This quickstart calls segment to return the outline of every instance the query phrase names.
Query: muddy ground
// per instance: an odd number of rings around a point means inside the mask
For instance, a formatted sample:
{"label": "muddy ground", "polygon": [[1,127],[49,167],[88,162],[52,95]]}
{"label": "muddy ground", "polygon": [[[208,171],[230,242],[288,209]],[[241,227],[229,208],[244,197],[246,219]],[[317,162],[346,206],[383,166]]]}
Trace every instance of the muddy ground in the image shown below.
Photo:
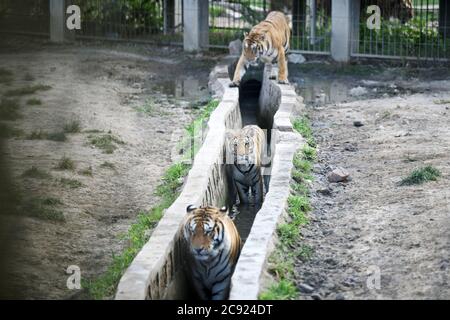
{"label": "muddy ground", "polygon": [[[314,167],[315,181],[311,184],[312,210],[309,224],[302,228],[302,240],[298,245],[305,254],[296,262],[296,282],[301,293],[301,299],[450,299],[450,71],[448,67],[434,68],[387,67],[354,65],[344,68],[320,63],[291,68],[291,81],[296,84],[298,92],[306,98],[307,112],[311,120],[318,147],[318,160]],[[430,165],[440,170],[443,175],[437,180],[420,185],[400,186],[399,182],[415,168]],[[350,172],[350,182],[328,183],[327,174],[339,166]],[[364,126],[354,126],[355,121],[361,121]]]}
{"label": "muddy ground", "polygon": [[[50,90],[40,90],[33,94],[18,96],[20,119],[2,122],[15,130],[6,141],[2,156],[7,162],[11,180],[25,202],[34,199],[52,199],[52,208],[62,213],[65,221],[59,221],[54,217],[47,219],[27,214],[25,207],[19,224],[16,217],[8,216],[6,220],[17,228],[11,229],[13,258],[10,265],[12,272],[6,276],[19,297],[31,299],[55,299],[71,297],[74,292],[68,289],[66,269],[71,265],[79,266],[84,279],[94,278],[104,272],[115,253],[119,253],[126,244],[121,237],[135,220],[138,213],[147,210],[159,200],[153,193],[165,170],[172,163],[171,154],[176,142],[172,138],[172,133],[188,124],[197,112],[194,107],[208,100],[208,75],[217,58],[210,55],[185,55],[179,48],[137,46],[88,42],[56,47],[43,41],[27,38],[4,38],[0,47],[0,68],[12,73],[11,81],[2,81],[0,95],[6,95],[9,90],[37,84],[50,86]],[[44,138],[29,139],[32,132],[39,137],[39,129],[49,133],[62,131],[65,123],[79,122],[80,132],[66,134],[67,141],[50,141]],[[107,153],[90,143],[90,137],[109,135],[115,139],[113,153]],[[44,178],[22,177],[23,173],[33,166],[50,175]],[[71,159],[75,167],[68,170],[56,170],[59,160],[64,156]],[[40,99],[42,105],[26,105],[29,98]]]}

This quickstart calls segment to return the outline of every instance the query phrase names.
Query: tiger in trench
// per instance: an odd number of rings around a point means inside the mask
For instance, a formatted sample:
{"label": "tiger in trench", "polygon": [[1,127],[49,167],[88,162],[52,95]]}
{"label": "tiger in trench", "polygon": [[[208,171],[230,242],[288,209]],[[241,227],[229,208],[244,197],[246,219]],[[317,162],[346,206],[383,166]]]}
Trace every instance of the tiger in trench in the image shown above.
{"label": "tiger in trench", "polygon": [[245,38],[243,42],[243,48],[242,53],[236,67],[230,87],[238,87],[243,76],[250,65],[254,66],[258,65],[258,59],[265,63],[273,63],[274,60],[278,61],[279,70],[278,75],[278,82],[284,84],[288,84],[288,71],[286,55],[289,49],[289,44],[291,32],[286,16],[281,12],[277,11],[273,11],[268,14],[265,20],[253,27],[249,33],[245,33]]}
{"label": "tiger in trench", "polygon": [[187,207],[187,213],[182,228],[183,237],[187,246],[188,264],[188,275],[200,299],[205,300],[223,300],[228,298],[230,287],[231,277],[238,259],[242,245],[240,236],[234,223],[229,216],[228,207],[219,208],[208,206],[198,207],[191,205]]}
{"label": "tiger in trench", "polygon": [[264,131],[256,125],[249,125],[239,130],[231,130],[226,133],[227,164],[230,188],[230,195],[233,205],[237,203],[259,205],[263,202],[264,194],[264,180],[262,172],[263,160],[266,150],[266,141]]}

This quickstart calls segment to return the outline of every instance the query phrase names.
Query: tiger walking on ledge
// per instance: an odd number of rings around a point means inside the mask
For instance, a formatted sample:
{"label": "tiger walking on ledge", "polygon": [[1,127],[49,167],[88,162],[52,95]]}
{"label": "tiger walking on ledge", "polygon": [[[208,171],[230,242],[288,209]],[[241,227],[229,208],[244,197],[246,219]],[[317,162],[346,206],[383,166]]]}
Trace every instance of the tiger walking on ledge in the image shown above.
{"label": "tiger walking on ledge", "polygon": [[240,58],[237,64],[232,82],[229,87],[238,87],[243,76],[246,70],[250,65],[254,66],[258,64],[258,59],[265,63],[273,63],[274,59],[278,61],[279,70],[278,77],[278,82],[284,84],[288,84],[288,72],[286,54],[289,48],[289,44],[291,31],[286,17],[282,12],[274,11],[269,13],[266,19],[255,26],[251,29],[250,33],[246,34],[243,43],[243,50]]}

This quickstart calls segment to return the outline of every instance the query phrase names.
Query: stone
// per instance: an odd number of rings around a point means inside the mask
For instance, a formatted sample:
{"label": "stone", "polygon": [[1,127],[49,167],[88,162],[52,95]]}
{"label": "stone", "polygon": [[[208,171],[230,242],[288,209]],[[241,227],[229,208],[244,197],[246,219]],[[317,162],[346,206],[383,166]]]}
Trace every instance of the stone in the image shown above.
{"label": "stone", "polygon": [[314,294],[312,294],[311,297],[313,300],[322,300],[322,298],[320,294],[316,293]]}
{"label": "stone", "polygon": [[337,300],[345,300],[345,298],[344,294],[340,293],[338,293],[335,298]]}
{"label": "stone", "polygon": [[288,55],[288,62],[295,64],[301,64],[305,62],[306,60],[304,56],[300,54],[296,54],[292,53],[293,54]]}
{"label": "stone", "polygon": [[357,120],[353,122],[353,125],[356,127],[360,127],[364,126],[364,123],[361,121]]}
{"label": "stone", "polygon": [[300,292],[307,293],[312,293],[314,290],[315,289],[311,286],[307,284],[303,283],[302,283],[298,285],[298,290],[299,288]]}
{"label": "stone", "polygon": [[335,169],[327,175],[327,178],[329,182],[334,183],[347,181],[350,175],[346,170],[340,167],[339,167]]}
{"label": "stone", "polygon": [[229,54],[235,56],[240,56],[242,51],[242,42],[240,39],[236,39],[236,40],[230,42],[228,47],[229,49]]}
{"label": "stone", "polygon": [[359,86],[351,89],[350,88],[349,94],[352,96],[356,96],[354,97],[361,96],[367,94],[367,89],[364,87]]}

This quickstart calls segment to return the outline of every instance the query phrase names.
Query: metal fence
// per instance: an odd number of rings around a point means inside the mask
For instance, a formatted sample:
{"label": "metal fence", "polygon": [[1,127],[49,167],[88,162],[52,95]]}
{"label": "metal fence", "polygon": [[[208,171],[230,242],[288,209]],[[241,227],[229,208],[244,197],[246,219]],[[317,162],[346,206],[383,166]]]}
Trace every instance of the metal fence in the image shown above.
{"label": "metal fence", "polygon": [[0,29],[2,32],[23,33],[43,35],[48,35],[50,26],[49,4],[49,0],[23,0],[19,1],[15,0],[0,0]]}
{"label": "metal fence", "polygon": [[[355,28],[354,41],[352,56],[357,57],[379,57],[421,59],[450,59],[450,1],[446,0],[393,0],[389,1],[371,0],[361,0],[359,27]],[[367,24],[368,15],[367,6],[377,4],[381,10],[381,22],[380,29],[368,29]]]}
{"label": "metal fence", "polygon": [[238,38],[242,40],[244,31],[248,31],[256,24],[263,20],[271,10],[278,10],[284,12],[287,16],[291,26],[292,30],[291,50],[299,52],[330,53],[331,17],[331,0],[221,0],[209,0],[209,24],[210,28],[209,35],[209,41],[210,47],[227,47],[229,42]]}
{"label": "metal fence", "polygon": [[[377,57],[421,59],[450,59],[450,0],[354,0],[356,6],[351,37],[352,45],[351,56],[356,57]],[[231,40],[243,39],[243,32],[248,31],[271,11],[276,10],[286,12],[292,29],[291,51],[303,53],[330,54],[331,48],[331,18],[332,0],[209,0],[209,47],[226,48]],[[81,7],[82,28],[76,32],[76,37],[179,44],[183,43],[183,0],[65,0],[70,4],[77,4]],[[32,34],[49,34],[49,0],[0,0],[0,30],[8,32],[22,32]],[[370,14],[367,10],[368,5],[378,5],[381,10],[381,22],[380,29],[369,29],[366,24]]]}
{"label": "metal fence", "polygon": [[139,1],[121,0],[72,0],[71,2],[79,6],[81,10],[82,24],[81,29],[76,32],[77,37],[82,38],[95,38],[119,40],[177,43],[183,43],[183,0],[143,0]]}

